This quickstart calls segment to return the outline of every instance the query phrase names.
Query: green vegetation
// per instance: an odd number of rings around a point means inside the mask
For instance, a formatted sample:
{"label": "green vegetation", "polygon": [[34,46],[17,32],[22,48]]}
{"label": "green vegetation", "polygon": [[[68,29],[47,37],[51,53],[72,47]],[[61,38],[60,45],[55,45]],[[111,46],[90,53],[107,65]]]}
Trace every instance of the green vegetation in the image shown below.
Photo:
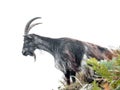
{"label": "green vegetation", "polygon": [[[87,63],[91,65],[92,65],[93,70],[95,70],[98,75],[102,77],[101,78],[105,81],[104,85],[101,86],[104,88],[110,88],[106,90],[118,90],[116,89],[120,87],[120,56],[117,56],[119,57],[110,61],[105,61],[99,62],[95,59],[91,58],[90,61],[89,59]],[[106,84],[109,84],[107,86],[103,86]],[[97,89],[92,89],[95,90]],[[94,84],[93,86],[95,86]]]}

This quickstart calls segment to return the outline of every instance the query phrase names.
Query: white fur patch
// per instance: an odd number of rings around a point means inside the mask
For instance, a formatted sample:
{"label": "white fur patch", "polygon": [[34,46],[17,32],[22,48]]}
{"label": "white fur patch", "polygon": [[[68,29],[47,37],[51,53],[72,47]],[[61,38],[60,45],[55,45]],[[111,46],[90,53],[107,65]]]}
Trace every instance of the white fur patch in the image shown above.
{"label": "white fur patch", "polygon": [[83,57],[81,64],[81,66],[83,66],[87,64],[86,62],[87,60],[88,59],[86,54],[84,54]]}

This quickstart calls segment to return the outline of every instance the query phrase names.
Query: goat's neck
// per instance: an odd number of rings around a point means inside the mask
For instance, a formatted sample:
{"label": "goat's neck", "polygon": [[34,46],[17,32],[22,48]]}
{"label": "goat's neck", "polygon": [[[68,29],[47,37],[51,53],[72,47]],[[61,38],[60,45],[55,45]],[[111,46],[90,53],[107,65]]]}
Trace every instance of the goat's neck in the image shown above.
{"label": "goat's neck", "polygon": [[36,35],[35,36],[35,44],[37,49],[40,49],[48,52],[52,54],[53,56],[54,54],[56,49],[54,48],[58,45],[55,39],[53,39],[49,38]]}

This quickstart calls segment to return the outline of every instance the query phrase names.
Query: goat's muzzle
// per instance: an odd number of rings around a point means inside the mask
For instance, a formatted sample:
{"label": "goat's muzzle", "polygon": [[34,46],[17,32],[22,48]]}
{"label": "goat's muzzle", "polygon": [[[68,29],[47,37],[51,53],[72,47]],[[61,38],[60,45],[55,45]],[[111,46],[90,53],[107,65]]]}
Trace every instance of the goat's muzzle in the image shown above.
{"label": "goat's muzzle", "polygon": [[27,55],[33,56],[34,55],[33,52],[28,51],[24,50],[23,49],[22,54],[25,56],[29,56]]}
{"label": "goat's muzzle", "polygon": [[28,56],[29,55],[34,57],[34,61],[36,61],[36,54],[33,52],[28,52],[24,50],[23,49],[22,53],[24,56]]}

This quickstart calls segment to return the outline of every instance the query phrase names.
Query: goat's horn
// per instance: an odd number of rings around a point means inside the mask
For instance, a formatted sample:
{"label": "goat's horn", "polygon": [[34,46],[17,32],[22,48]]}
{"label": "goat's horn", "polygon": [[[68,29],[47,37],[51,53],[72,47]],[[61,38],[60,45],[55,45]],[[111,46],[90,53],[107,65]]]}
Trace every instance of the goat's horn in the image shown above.
{"label": "goat's horn", "polygon": [[28,29],[28,33],[30,30],[31,29],[35,26],[43,23],[34,23],[36,24],[32,24]]}
{"label": "goat's horn", "polygon": [[[34,20],[39,19],[42,17],[36,17],[32,19],[26,24],[25,29],[25,30],[24,34],[27,35],[28,34],[30,29],[29,30],[30,26],[30,25]],[[35,26],[35,25],[34,24],[34,26]],[[32,27],[33,27],[33,26],[32,25]]]}

